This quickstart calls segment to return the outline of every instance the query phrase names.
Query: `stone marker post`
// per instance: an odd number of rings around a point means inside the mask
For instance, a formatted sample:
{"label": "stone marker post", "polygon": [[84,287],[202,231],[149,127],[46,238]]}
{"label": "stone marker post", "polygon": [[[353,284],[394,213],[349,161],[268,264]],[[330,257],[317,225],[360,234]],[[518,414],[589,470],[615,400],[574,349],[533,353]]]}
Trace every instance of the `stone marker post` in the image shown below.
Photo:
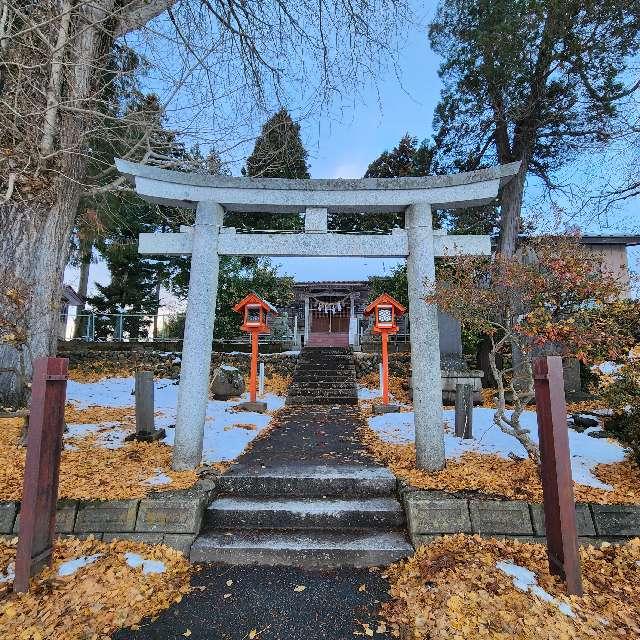
{"label": "stone marker post", "polygon": [[165,437],[166,433],[164,429],[155,429],[154,392],[154,379],[152,371],[146,371],[140,370],[135,372],[135,385],[134,389],[135,399],[136,431],[125,438],[126,441],[135,440],[146,442],[151,442],[159,440]]}
{"label": "stone marker post", "polygon": [[467,439],[472,438],[473,400],[473,387],[469,384],[456,384],[455,409],[455,436]]}
{"label": "stone marker post", "polygon": [[410,330],[416,453],[417,466],[428,471],[437,471],[443,468],[445,463],[444,431],[442,424],[442,391],[437,306],[425,303],[429,283],[435,281],[435,266],[431,208],[429,204],[414,204],[407,208],[405,221],[408,241],[407,276],[408,284]]}
{"label": "stone marker post", "polygon": [[218,253],[219,231],[223,221],[223,208],[217,203],[204,201],[198,203],[194,229],[188,299],[186,313],[180,382],[178,394],[176,427],[172,467],[175,471],[195,468],[201,464],[204,427],[208,397],[211,356],[218,281],[219,259]]}

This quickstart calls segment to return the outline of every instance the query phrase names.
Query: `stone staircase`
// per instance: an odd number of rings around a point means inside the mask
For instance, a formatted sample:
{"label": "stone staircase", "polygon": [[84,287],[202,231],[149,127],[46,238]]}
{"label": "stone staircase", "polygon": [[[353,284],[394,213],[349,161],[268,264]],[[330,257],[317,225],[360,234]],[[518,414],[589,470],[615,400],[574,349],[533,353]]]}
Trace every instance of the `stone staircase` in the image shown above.
{"label": "stone staircase", "polygon": [[300,355],[287,396],[286,405],[328,405],[342,404],[357,405],[357,395],[356,372],[351,350],[347,347],[305,347]]}
{"label": "stone staircase", "polygon": [[214,562],[228,564],[292,565],[317,569],[345,566],[363,567],[385,565],[410,555],[413,550],[403,534],[404,512],[395,494],[396,486],[395,476],[385,468],[360,465],[283,465],[267,469],[239,465],[220,478],[220,492],[206,510],[202,533],[192,545],[190,557],[193,562]]}

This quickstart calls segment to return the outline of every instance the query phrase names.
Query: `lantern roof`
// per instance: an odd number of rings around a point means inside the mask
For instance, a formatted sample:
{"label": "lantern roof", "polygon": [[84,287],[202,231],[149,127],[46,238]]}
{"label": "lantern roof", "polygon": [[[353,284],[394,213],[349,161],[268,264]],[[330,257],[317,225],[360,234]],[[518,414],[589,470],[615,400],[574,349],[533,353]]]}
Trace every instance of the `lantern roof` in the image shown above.
{"label": "lantern roof", "polygon": [[382,305],[389,305],[393,307],[397,316],[400,316],[406,312],[406,308],[394,298],[390,295],[386,293],[382,293],[365,308],[363,312],[365,316],[372,314],[377,306]]}
{"label": "lantern roof", "polygon": [[276,314],[278,313],[276,308],[270,303],[266,300],[263,299],[254,292],[251,292],[244,298],[233,307],[233,311],[240,312],[248,305],[260,305],[262,309],[266,312],[270,312]]}

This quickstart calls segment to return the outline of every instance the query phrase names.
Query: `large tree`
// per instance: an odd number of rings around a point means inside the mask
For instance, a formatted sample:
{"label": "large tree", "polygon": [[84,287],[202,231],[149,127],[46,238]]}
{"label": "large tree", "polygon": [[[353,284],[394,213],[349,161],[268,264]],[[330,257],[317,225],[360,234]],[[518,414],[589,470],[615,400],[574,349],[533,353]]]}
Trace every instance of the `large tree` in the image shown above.
{"label": "large tree", "polygon": [[[398,27],[406,22],[405,0],[377,0],[365,3],[305,0],[198,0],[0,0],[0,243],[0,264],[10,266],[9,276],[31,288],[26,318],[27,350],[29,358],[56,353],[58,313],[63,271],[68,260],[70,235],[81,198],[103,190],[124,188],[124,181],[115,172],[111,159],[101,161],[101,171],[88,171],[98,142],[115,135],[128,143],[125,158],[182,168],[176,158],[156,148],[157,113],[105,110],[105,103],[112,99],[111,85],[133,73],[123,67],[113,74],[113,53],[130,35],[165,12],[146,37],[135,38],[136,46],[153,50],[163,91],[161,112],[171,109],[175,117],[192,108],[183,121],[183,133],[192,137],[207,129],[208,140],[228,138],[234,130],[222,115],[237,115],[237,122],[247,121],[255,108],[264,108],[289,90],[304,88],[307,107],[319,104],[348,84],[356,88],[366,75],[388,63]],[[0,344],[0,368],[13,369],[19,355],[8,342]],[[16,380],[0,374],[0,395],[10,396]],[[234,101],[235,108],[219,114],[217,107]],[[128,123],[135,119],[136,136],[130,137]]]}
{"label": "large tree", "polygon": [[587,150],[598,149],[616,134],[619,113],[640,83],[631,73],[629,63],[638,52],[640,44],[640,3],[636,0],[565,0],[441,0],[429,31],[432,48],[444,58],[439,72],[444,84],[434,120],[440,164],[452,170],[467,170],[495,163],[521,162],[520,172],[502,190],[501,205],[500,251],[507,256],[514,252],[520,226],[524,185],[528,175],[537,177],[550,189],[555,189],[558,170]]}

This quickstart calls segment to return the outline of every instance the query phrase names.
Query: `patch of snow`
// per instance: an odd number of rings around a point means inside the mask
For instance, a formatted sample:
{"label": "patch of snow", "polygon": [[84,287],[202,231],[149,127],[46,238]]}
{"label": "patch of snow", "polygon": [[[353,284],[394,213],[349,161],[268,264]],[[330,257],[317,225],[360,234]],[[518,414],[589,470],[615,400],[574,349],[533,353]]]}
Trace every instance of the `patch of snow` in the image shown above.
{"label": "patch of snow", "polygon": [[622,365],[609,361],[602,363],[598,365],[594,365],[591,369],[597,371],[606,375],[612,375],[618,373]]}
{"label": "patch of snow", "polygon": [[143,483],[153,486],[161,486],[166,485],[171,483],[172,481],[171,477],[170,477],[157,468],[158,469],[154,469],[155,475],[150,477],[143,481]]}
{"label": "patch of snow", "polygon": [[[458,458],[466,452],[474,452],[486,454],[496,454],[506,459],[512,454],[522,458],[527,456],[525,449],[514,437],[506,434],[492,421],[496,409],[479,407],[473,409],[473,439],[456,438],[449,427],[445,429],[445,450],[447,458]],[[618,443],[612,440],[589,437],[590,432],[597,431],[600,427],[592,427],[581,433],[569,429],[569,440],[573,480],[577,483],[606,490],[612,490],[611,486],[599,480],[592,472],[598,464],[620,462],[625,458],[625,449]],[[413,411],[376,416],[369,419],[369,425],[384,441],[394,444],[405,444],[414,442],[415,436]],[[535,411],[524,411],[521,417],[521,425],[528,429],[533,442],[538,442],[537,420]],[[442,413],[446,426],[454,424],[455,415],[453,410],[447,410]]]}
{"label": "patch of snow", "polygon": [[172,364],[180,364],[181,362],[181,357],[176,357],[172,360]]}
{"label": "patch of snow", "polygon": [[[217,462],[233,460],[241,454],[247,446],[270,423],[271,415],[248,412],[237,413],[230,410],[241,401],[248,399],[248,392],[238,400],[228,401],[212,400],[208,401],[204,431],[203,463],[210,464]],[[98,405],[108,407],[134,407],[135,401],[133,394],[134,380],[130,378],[111,378],[95,383],[81,383],[69,380],[67,398],[79,408],[85,408],[91,405]],[[175,430],[169,427],[175,426],[178,386],[173,379],[156,379],[154,383],[154,401],[156,413],[156,428],[165,428],[167,435],[162,442],[173,447]],[[121,447],[129,431],[115,427],[100,434],[98,439],[105,447],[114,448]],[[286,398],[269,393],[260,399],[266,402],[268,411],[274,411],[283,408]],[[257,428],[253,430],[224,428],[239,422],[252,424]],[[77,425],[77,432],[96,432],[96,426]],[[106,423],[98,427],[103,428],[115,423]]]}
{"label": "patch of snow", "polygon": [[358,386],[358,400],[370,400],[381,397],[381,393],[379,389],[370,389],[364,386]]}
{"label": "patch of snow", "polygon": [[225,371],[238,371],[238,368],[233,366],[229,365],[222,364],[219,368]]}
{"label": "patch of snow", "polygon": [[77,558],[66,561],[60,564],[57,574],[58,576],[63,577],[69,576],[75,574],[78,570],[95,562],[99,558],[104,554],[95,554],[88,556],[81,556]]}
{"label": "patch of snow", "polygon": [[0,572],[0,584],[5,583],[13,582],[15,578],[15,563],[11,562],[7,567],[6,572]]}
{"label": "patch of snow", "polygon": [[137,568],[141,567],[143,574],[151,574],[162,573],[166,570],[166,566],[162,561],[150,559],[146,559],[136,553],[130,552],[126,552],[124,555],[127,565],[133,568]]}
{"label": "patch of snow", "polygon": [[[107,422],[96,424],[68,424],[68,430],[64,435],[64,439],[85,437],[91,434],[97,434],[96,444],[102,448],[111,449],[117,449],[122,447],[126,437],[131,432],[129,429],[121,428],[118,422]],[[65,450],[77,450],[77,447],[71,444],[65,444]]]}
{"label": "patch of snow", "polygon": [[571,617],[575,617],[571,607],[567,604],[558,600],[538,585],[536,574],[525,568],[508,561],[500,561],[496,563],[496,567],[501,571],[513,578],[513,584],[518,590],[532,593],[542,600],[548,603],[553,604],[564,614]]}
{"label": "patch of snow", "polygon": [[286,355],[299,356],[301,352],[300,350],[287,350],[289,351],[284,351],[279,353],[279,355]]}

